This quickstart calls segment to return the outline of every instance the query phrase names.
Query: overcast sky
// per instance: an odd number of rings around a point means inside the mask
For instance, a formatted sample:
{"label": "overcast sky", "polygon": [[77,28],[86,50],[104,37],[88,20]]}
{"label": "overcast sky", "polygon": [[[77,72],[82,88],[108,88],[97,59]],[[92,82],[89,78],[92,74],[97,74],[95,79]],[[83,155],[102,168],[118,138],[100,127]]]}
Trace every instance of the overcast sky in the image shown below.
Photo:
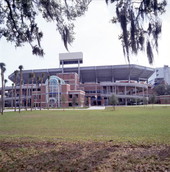
{"label": "overcast sky", "polygon": [[[75,24],[75,30],[76,34],[74,43],[69,47],[70,52],[83,52],[83,57],[84,61],[82,65],[83,66],[114,65],[121,64],[127,64],[127,61],[124,56],[122,50],[121,43],[118,39],[118,34],[121,32],[118,26],[111,24],[111,8],[106,5],[104,0],[96,0],[91,3],[88,10],[85,15],[78,19]],[[25,45],[24,47],[16,49],[11,43],[7,43],[4,39],[0,41],[0,62],[5,62],[7,70],[5,75],[6,79],[14,70],[18,69],[18,65],[23,65],[25,70],[30,69],[38,69],[55,68],[59,67],[59,53],[67,53],[60,36],[56,31],[54,24],[50,23],[41,22],[41,26],[44,33],[44,36],[42,44],[45,52],[45,56],[43,57],[33,56],[31,48],[29,45]],[[159,43],[159,55],[155,56],[154,65],[149,65],[147,58],[143,52],[137,56],[131,57],[131,63],[145,66],[154,67],[161,67],[165,65],[170,65],[170,33],[169,35],[170,27],[170,4],[167,7],[167,12],[162,17],[163,28]],[[9,81],[7,85],[11,84]]]}

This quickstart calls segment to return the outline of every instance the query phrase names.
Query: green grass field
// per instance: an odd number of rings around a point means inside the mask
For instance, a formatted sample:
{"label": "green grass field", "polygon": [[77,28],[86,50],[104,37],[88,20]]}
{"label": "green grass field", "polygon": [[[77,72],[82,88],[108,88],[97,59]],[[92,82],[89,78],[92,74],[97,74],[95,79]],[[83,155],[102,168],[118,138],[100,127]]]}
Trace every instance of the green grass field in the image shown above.
{"label": "green grass field", "polygon": [[93,110],[92,111],[82,110],[56,111],[30,111],[18,113],[19,112],[7,112],[0,116],[0,138],[13,137],[31,137],[41,139],[52,139],[76,140],[80,140],[105,141],[112,140],[116,142],[153,143],[163,143],[170,144],[170,107],[127,107],[118,107],[115,112],[110,109],[97,111]]}
{"label": "green grass field", "polygon": [[85,171],[92,172],[108,172],[112,171],[119,172],[130,172],[159,171],[170,171],[170,107],[139,107],[118,107],[115,112],[110,109],[97,111],[93,110],[72,110],[64,111],[60,110],[24,112],[20,113],[16,112],[9,112],[0,117],[0,172],[4,172],[9,171],[13,172],[28,171],[32,172],[37,171],[62,172],[81,172]]}

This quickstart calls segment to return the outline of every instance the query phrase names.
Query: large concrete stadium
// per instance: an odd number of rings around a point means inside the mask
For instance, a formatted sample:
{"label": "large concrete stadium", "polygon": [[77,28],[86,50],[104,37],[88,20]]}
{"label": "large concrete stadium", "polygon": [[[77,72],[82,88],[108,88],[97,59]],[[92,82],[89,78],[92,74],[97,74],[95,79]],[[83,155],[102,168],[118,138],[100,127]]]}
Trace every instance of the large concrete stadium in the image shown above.
{"label": "large concrete stadium", "polygon": [[[80,67],[80,64],[83,62],[82,53],[70,53],[63,53],[59,56],[61,67],[57,68],[49,69],[23,70],[22,79],[23,83],[22,88],[22,102],[20,102],[24,107],[26,103],[29,106],[46,108],[47,106],[52,107],[84,106],[102,105],[109,105],[109,97],[114,94],[118,99],[120,105],[127,105],[141,103],[141,104],[148,100],[150,86],[148,82],[149,77],[154,73],[154,69],[152,68],[132,64],[128,65],[118,65],[98,66],[94,66]],[[19,85],[20,81],[20,77],[12,73],[9,77],[10,80],[16,84],[16,96],[15,94],[14,87],[6,87],[5,98],[6,106],[14,106],[15,103],[19,104],[18,99],[19,101],[20,87]],[[68,64],[78,64],[78,67],[64,67]],[[34,74],[34,78],[30,78],[30,73]],[[41,77],[41,82],[36,80]],[[15,98],[16,97],[16,102],[14,102]]]}

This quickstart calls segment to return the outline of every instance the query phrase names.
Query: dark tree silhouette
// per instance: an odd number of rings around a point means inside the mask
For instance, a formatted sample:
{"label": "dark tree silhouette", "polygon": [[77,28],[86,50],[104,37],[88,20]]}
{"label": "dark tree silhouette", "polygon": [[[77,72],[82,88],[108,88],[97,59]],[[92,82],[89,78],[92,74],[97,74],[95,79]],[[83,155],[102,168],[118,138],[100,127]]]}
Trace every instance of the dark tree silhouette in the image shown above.
{"label": "dark tree silhouette", "polygon": [[130,56],[129,58],[130,53],[132,53],[136,54],[141,50],[145,50],[148,58],[149,63],[152,64],[154,56],[153,49],[154,47],[158,52],[158,39],[161,32],[161,21],[159,18],[160,15],[165,12],[165,7],[167,4],[166,0],[159,0],[161,1],[155,0],[106,0],[107,4],[111,3],[115,3],[115,7],[116,15],[112,20],[113,23],[119,23],[122,31],[122,34],[118,36],[122,43],[123,51],[129,62],[130,62]]}
{"label": "dark tree silhouette", "polygon": [[14,84],[15,84],[14,88],[15,86],[14,91],[14,100],[15,110],[14,110],[16,113],[16,108],[17,106],[16,102],[17,92],[16,94],[17,88],[17,79],[19,71],[17,70],[15,70],[14,73],[14,81],[15,79]]}
{"label": "dark tree silhouette", "polygon": [[1,113],[3,116],[4,106],[4,90],[5,92],[4,85],[4,81],[5,83],[4,78],[4,73],[6,70],[6,69],[5,65],[6,67],[5,63],[0,63],[1,77],[1,85],[2,83],[1,92]]}
{"label": "dark tree silhouette", "polygon": [[118,99],[113,93],[109,98],[109,104],[113,106],[113,110],[115,110],[115,107],[118,103]]}
{"label": "dark tree silhouette", "polygon": [[23,98],[22,91],[23,79],[23,75],[22,77],[23,73],[22,75],[23,67],[21,64],[18,68],[19,68],[20,80],[20,84],[19,82],[20,87],[19,96],[19,114],[21,112],[22,104],[22,96]]}
{"label": "dark tree silhouette", "polygon": [[70,44],[73,40],[74,31],[73,30],[74,26],[73,21],[78,17],[84,14],[91,0],[73,0],[69,1],[65,0],[61,1],[51,0],[0,0],[0,38],[5,37],[7,41],[13,42],[17,48],[25,43],[29,43],[31,45],[33,54],[43,56],[44,53],[40,43],[43,36],[43,34],[38,25],[37,17],[41,16],[45,20],[48,22],[55,22],[57,29],[61,36],[63,40],[64,44],[67,50],[67,44]]}
{"label": "dark tree silhouette", "polygon": [[[61,1],[51,0],[0,0],[0,38],[5,37],[7,41],[13,42],[17,48],[28,42],[32,48],[32,54],[43,56],[44,52],[41,46],[41,41],[43,34],[39,27],[37,18],[40,16],[47,22],[55,22],[57,29],[60,34],[66,48],[68,51],[68,44],[71,44],[74,39],[74,20],[84,14],[92,0],[65,0]],[[158,39],[161,32],[161,22],[159,18],[160,15],[165,12],[165,7],[167,4],[166,0],[105,0],[107,4],[111,3],[115,3],[115,10],[116,16],[112,20],[113,23],[119,23],[122,31],[122,35],[119,35],[119,39],[122,41],[123,51],[127,58],[130,63],[130,53],[136,54],[141,50],[145,50],[150,64],[152,63],[154,58],[153,47],[155,47],[158,51]]]}
{"label": "dark tree silhouette", "polygon": [[160,96],[161,95],[170,95],[170,86],[166,84],[160,84],[154,87],[154,92],[155,90],[156,95]]}

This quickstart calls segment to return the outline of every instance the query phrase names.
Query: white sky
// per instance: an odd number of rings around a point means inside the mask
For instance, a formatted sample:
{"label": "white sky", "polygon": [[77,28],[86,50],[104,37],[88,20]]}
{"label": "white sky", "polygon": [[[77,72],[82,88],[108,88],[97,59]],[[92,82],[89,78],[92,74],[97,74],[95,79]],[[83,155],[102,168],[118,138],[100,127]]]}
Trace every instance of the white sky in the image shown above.
{"label": "white sky", "polygon": [[[96,0],[91,3],[88,10],[85,15],[78,19],[75,24],[75,40],[73,44],[69,47],[70,52],[75,52],[79,51],[83,52],[84,60],[82,66],[114,65],[121,64],[127,64],[127,61],[123,55],[121,43],[118,39],[118,34],[120,33],[120,29],[115,25],[111,24],[110,20],[112,16],[111,11],[112,8],[106,5],[104,0],[99,1]],[[28,45],[23,46],[16,49],[12,43],[8,43],[4,40],[0,40],[0,61],[5,63],[7,69],[5,73],[6,79],[13,72],[18,69],[18,65],[23,65],[25,70],[30,69],[38,69],[55,68],[59,67],[59,53],[67,53],[60,36],[56,31],[55,24],[49,23],[41,22],[41,27],[44,34],[42,45],[44,49],[45,53],[44,57],[33,56],[32,53],[31,47]],[[170,31],[170,5],[168,5],[166,14],[162,15],[162,21],[163,25],[162,34],[159,41],[159,55],[155,56],[154,65],[149,65],[146,55],[143,53],[137,56],[131,57],[131,64],[143,65],[153,67],[161,67],[165,65],[170,65],[170,45],[170,34],[168,34]],[[12,85],[11,84],[8,79],[8,85]]]}

